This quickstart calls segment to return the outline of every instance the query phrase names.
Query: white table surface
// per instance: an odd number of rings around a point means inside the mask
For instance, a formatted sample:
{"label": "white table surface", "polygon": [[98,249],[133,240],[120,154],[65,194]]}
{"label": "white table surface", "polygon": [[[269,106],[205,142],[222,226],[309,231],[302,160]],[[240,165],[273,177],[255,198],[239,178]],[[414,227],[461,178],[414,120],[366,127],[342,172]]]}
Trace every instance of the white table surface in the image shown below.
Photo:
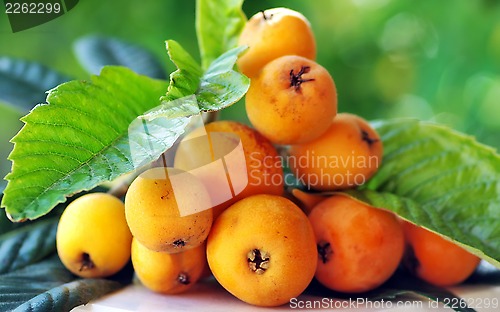
{"label": "white table surface", "polygon": [[[295,310],[305,310],[297,308],[293,309],[289,304],[273,308],[256,307],[245,303],[232,296],[214,281],[207,280],[199,283],[186,293],[177,295],[164,295],[153,293],[141,285],[135,284],[130,285],[118,291],[91,302],[83,306],[76,307],[73,311],[77,312],[132,311],[150,312],[161,311],[206,311],[229,312]],[[343,303],[345,308],[336,308],[335,311],[454,311],[441,304],[436,307],[429,299],[418,297],[409,296],[398,299],[408,306],[396,307],[397,302],[382,304],[378,301],[378,306],[369,306],[365,304],[355,304],[347,306],[348,302]],[[491,300],[495,298],[500,299],[500,286],[466,285],[449,289],[458,297],[473,300],[469,302],[484,302],[485,298]],[[322,298],[305,295],[301,295],[297,300],[322,300]],[[500,307],[496,309],[475,306],[475,311],[500,311]],[[335,300],[339,306],[342,300]],[[331,310],[324,307],[323,310]]]}

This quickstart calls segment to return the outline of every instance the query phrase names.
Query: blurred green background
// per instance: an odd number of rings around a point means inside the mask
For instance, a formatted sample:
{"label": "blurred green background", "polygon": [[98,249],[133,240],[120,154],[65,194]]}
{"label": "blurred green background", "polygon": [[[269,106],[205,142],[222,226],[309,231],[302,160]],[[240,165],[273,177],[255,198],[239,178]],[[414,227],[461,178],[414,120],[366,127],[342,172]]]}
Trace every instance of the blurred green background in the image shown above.
{"label": "blurred green background", "polygon": [[[440,122],[476,137],[482,142],[498,149],[500,145],[500,0],[443,0],[439,1],[385,0],[351,0],[277,1],[248,1],[243,5],[247,16],[270,7],[285,6],[302,12],[310,21],[316,36],[318,52],[317,61],[330,71],[337,85],[339,96],[339,111],[356,113],[368,119],[399,117],[412,117]],[[0,11],[0,56],[10,56],[39,62],[71,77],[85,79],[89,76],[78,63],[73,52],[73,44],[76,39],[89,34],[98,34],[115,37],[141,46],[153,52],[165,66],[168,73],[174,69],[167,56],[164,45],[165,39],[175,39],[199,59],[194,25],[195,1],[153,0],[140,1],[124,0],[105,1],[99,0],[82,0],[75,8],[63,16],[46,24],[18,33],[12,33],[5,13]],[[11,166],[6,158],[12,147],[8,141],[19,129],[21,112],[0,104],[0,160],[2,177]],[[222,112],[222,117],[247,122],[241,102]]]}

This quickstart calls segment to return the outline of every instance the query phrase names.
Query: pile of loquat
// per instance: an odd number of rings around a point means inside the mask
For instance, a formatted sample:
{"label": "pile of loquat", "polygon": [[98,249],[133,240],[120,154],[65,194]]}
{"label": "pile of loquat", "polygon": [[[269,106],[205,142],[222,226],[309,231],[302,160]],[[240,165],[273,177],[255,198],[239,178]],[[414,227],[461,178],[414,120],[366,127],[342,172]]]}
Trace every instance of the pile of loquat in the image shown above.
{"label": "pile of loquat", "polygon": [[[123,202],[109,194],[95,193],[82,196],[70,203],[60,219],[57,235],[58,254],[64,265],[76,275],[89,278],[110,276],[122,269],[131,258],[137,279],[145,286],[158,293],[174,294],[186,291],[203,278],[213,275],[220,285],[240,300],[257,306],[279,306],[300,295],[314,278],[327,288],[343,293],[360,293],[375,289],[389,279],[401,264],[416,276],[434,285],[449,286],[461,283],[474,271],[480,259],[434,233],[400,219],[389,211],[372,207],[341,192],[361,185],[372,177],[382,162],[383,148],[379,135],[362,117],[347,113],[337,113],[337,90],[333,79],[327,70],[315,62],[316,44],[309,22],[301,13],[284,8],[275,8],[258,13],[249,20],[241,34],[239,44],[250,46],[236,64],[241,72],[252,79],[246,98],[246,112],[253,128],[235,121],[214,121],[188,133],[177,146],[173,166],[150,168],[139,175],[130,185]],[[284,163],[306,189],[332,195],[316,195],[299,190],[285,191]],[[240,145],[243,166],[236,166],[228,157]]]}

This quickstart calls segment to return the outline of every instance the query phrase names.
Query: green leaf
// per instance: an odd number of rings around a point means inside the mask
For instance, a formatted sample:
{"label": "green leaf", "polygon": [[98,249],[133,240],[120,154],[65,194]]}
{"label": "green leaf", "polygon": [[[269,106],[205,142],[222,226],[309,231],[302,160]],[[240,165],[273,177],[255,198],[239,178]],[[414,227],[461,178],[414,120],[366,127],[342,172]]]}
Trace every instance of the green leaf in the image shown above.
{"label": "green leaf", "polygon": [[94,187],[103,182],[112,180],[157,159],[184,131],[192,116],[197,115],[202,111],[216,111],[237,102],[246,92],[249,86],[249,79],[233,70],[237,57],[245,48],[241,47],[230,50],[214,61],[205,74],[191,56],[176,41],[167,41],[167,49],[172,60],[178,68],[171,76],[167,92],[161,99],[161,105],[144,113],[158,104],[157,99],[165,88],[163,81],[156,81],[137,75],[126,69],[117,67],[106,67],[99,76],[94,76],[91,83],[76,81],[64,84],[51,91],[47,99],[49,104],[39,106],[21,120],[27,124],[13,140],[15,147],[9,158],[13,161],[13,170],[7,177],[8,183],[2,203],[11,219],[16,221],[37,218],[45,214],[68,196]]}
{"label": "green leaf", "polygon": [[166,41],[166,46],[170,60],[174,63],[177,68],[177,70],[170,75],[170,83],[168,89],[167,94],[161,98],[162,102],[166,102],[179,99],[183,97],[194,95],[198,88],[203,72],[199,65],[188,52],[184,50],[180,44],[173,40]]}
{"label": "green leaf", "polygon": [[79,279],[75,281],[75,276],[68,271],[61,263],[57,255],[53,257],[6,274],[0,275],[0,310],[3,311],[15,309],[14,311],[69,311],[74,307],[87,302],[122,287],[121,283],[112,280],[96,279],[83,280]]}
{"label": "green leaf", "polygon": [[195,97],[191,96],[167,102],[139,117],[133,121],[129,128],[129,136],[132,161],[135,168],[139,168],[159,158],[166,150],[170,148],[173,144],[184,132],[191,120],[192,116],[199,114],[199,109]]}
{"label": "green leaf", "polygon": [[7,175],[8,184],[4,192],[2,204],[13,221],[39,218],[67,197],[78,192],[91,189],[105,181],[110,181],[123,174],[135,170],[134,163],[143,163],[138,154],[132,159],[130,144],[140,145],[144,142],[129,142],[129,125],[137,116],[158,105],[160,96],[165,93],[167,86],[165,82],[138,75],[126,68],[118,67],[105,67],[99,76],[93,76],[90,82],[84,81],[74,81],[63,84],[50,91],[47,100],[48,104],[38,106],[21,120],[26,123],[22,130],[11,140],[16,144],[9,157],[13,162],[12,172]]}
{"label": "green leaf", "polygon": [[374,124],[384,144],[384,157],[382,165],[376,175],[367,183],[366,188],[384,193],[380,194],[367,191],[360,194],[362,200],[394,211],[406,219],[447,237],[466,246],[469,250],[500,267],[500,228],[497,223],[500,218],[500,156],[491,148],[477,142],[472,138],[443,126],[430,123],[407,119],[379,122]]}
{"label": "green leaf", "polygon": [[[468,227],[469,220],[458,217],[451,220],[446,220],[446,216],[432,207],[419,204],[416,201],[389,193],[382,193],[366,189],[364,190],[356,190],[346,191],[345,193],[355,198],[372,206],[392,211],[404,219],[424,227],[460,245],[466,249],[500,268],[500,262],[498,257],[499,249],[494,249],[499,240],[494,237],[489,240],[482,240],[474,235]],[[477,220],[476,226],[485,226],[484,222]],[[484,214],[482,219],[487,219],[490,217]],[[468,213],[464,212],[461,217],[465,217]],[[486,225],[494,224],[494,222],[488,222]],[[458,211],[453,213],[458,215]]]}
{"label": "green leaf", "polygon": [[70,311],[76,307],[114,291],[120,289],[123,285],[115,281],[103,279],[80,279],[53,288],[25,302],[12,311],[14,312],[29,311]]}
{"label": "green leaf", "polygon": [[[239,54],[247,48],[245,47],[238,47],[230,50],[223,54],[213,62],[204,74],[201,69],[194,59],[175,41],[169,40],[167,43],[167,47],[170,58],[178,68],[175,72],[171,74],[169,89],[166,95],[161,98],[163,104],[140,117],[144,119],[151,121],[159,117],[165,117],[180,116],[175,110],[186,112],[182,116],[187,117],[198,114],[201,112],[216,111],[223,109],[235,103],[243,97],[249,88],[250,80],[245,76],[233,70],[236,61]],[[197,108],[194,105],[193,101],[197,102]]]}
{"label": "green leaf", "polygon": [[167,79],[162,65],[153,54],[140,46],[119,40],[114,38],[91,35],[78,39],[74,44],[74,49],[77,59],[83,66],[88,71],[93,74],[98,74],[105,65],[119,65],[127,67],[131,69],[136,73],[158,79]]}
{"label": "green leaf", "polygon": [[235,64],[238,56],[247,49],[244,45],[230,50],[224,53],[213,62],[205,73],[201,78],[201,83],[196,95],[200,108],[204,111],[217,111],[225,108],[235,103],[245,95],[250,85],[250,79],[247,77],[233,70]]}
{"label": "green leaf", "polygon": [[[144,143],[136,148],[132,145],[133,156],[141,154],[141,159],[155,160],[167,150],[183,132],[193,117],[198,115],[203,111],[217,111],[233,104],[243,97],[249,86],[249,79],[243,75],[233,70],[238,55],[247,48],[243,47],[235,48],[223,54],[212,63],[207,71],[203,74],[201,69],[194,59],[175,41],[169,40],[166,45],[170,58],[178,69],[170,75],[170,84],[166,95],[161,98],[161,105],[147,112],[132,123],[131,127],[130,136]],[[141,164],[135,164],[137,168]]]}
{"label": "green leaf", "polygon": [[46,91],[64,82],[70,80],[68,77],[37,63],[8,57],[0,57],[0,100],[21,109],[22,112],[26,112],[33,108],[34,105],[44,102]]}
{"label": "green leaf", "polygon": [[52,218],[54,219],[44,220],[1,235],[0,236],[0,275],[26,266],[35,263],[56,251],[56,235],[58,218]]}
{"label": "green leaf", "polygon": [[0,211],[0,235],[21,227],[25,224],[23,223],[14,223],[8,219],[8,218],[5,212],[4,211]]}
{"label": "green leaf", "polygon": [[500,270],[491,264],[485,261],[481,261],[478,267],[475,271],[464,283],[468,285],[471,284],[489,285],[496,286],[500,285]]}
{"label": "green leaf", "polygon": [[238,38],[246,22],[246,17],[242,10],[243,0],[197,0],[196,7],[196,29],[203,68],[207,69],[213,61],[225,52],[237,46]]}
{"label": "green leaf", "polygon": [[37,263],[6,274],[0,275],[0,310],[5,311],[15,308],[45,291],[71,281],[75,278],[61,263],[57,256],[54,256],[49,259]]}

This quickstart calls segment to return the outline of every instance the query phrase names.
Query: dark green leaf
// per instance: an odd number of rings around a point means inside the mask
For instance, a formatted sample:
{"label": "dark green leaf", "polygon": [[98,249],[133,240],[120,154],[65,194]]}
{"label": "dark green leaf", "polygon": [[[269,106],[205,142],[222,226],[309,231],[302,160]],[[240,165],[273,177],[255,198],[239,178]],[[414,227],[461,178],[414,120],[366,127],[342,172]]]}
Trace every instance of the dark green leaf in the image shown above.
{"label": "dark green leaf", "polygon": [[75,278],[61,263],[56,255],[51,258],[6,274],[0,275],[0,310],[3,311],[14,309],[25,302],[46,291],[62,284],[70,282]]}
{"label": "dark green leaf", "polygon": [[64,82],[71,80],[68,77],[37,63],[8,57],[0,57],[0,100],[7,103],[20,108],[22,112],[27,112],[37,104],[45,102],[46,91]]}
{"label": "dark green leaf", "polygon": [[227,51],[237,46],[238,38],[246,22],[246,17],[241,8],[244,0],[197,0],[196,9],[196,29],[200,51],[202,62],[202,68],[207,69],[213,61]]}
{"label": "dark green leaf", "polygon": [[44,220],[1,235],[0,236],[0,275],[26,266],[35,263],[56,251],[56,244],[57,218]]}
{"label": "dark green leaf", "polygon": [[61,263],[57,255],[53,257],[6,274],[0,275],[0,310],[3,311],[15,309],[15,311],[69,311],[74,307],[82,304],[122,287],[122,284],[116,281],[101,279],[79,279],[75,280],[75,276],[68,271]]}
{"label": "dark green leaf", "polygon": [[[25,224],[23,223],[14,223],[10,220],[8,218],[5,212],[6,211],[0,211],[0,235],[4,235],[3,234],[20,227]],[[0,199],[1,201],[1,197],[0,195]]]}
{"label": "dark green leaf", "polygon": [[481,261],[480,265],[478,267],[474,273],[465,281],[465,284],[471,284],[492,285],[496,286],[500,285],[500,270],[491,264],[485,261]]}
{"label": "dark green leaf", "polygon": [[113,38],[90,35],[82,38],[76,41],[74,45],[75,53],[79,61],[87,71],[93,74],[98,74],[105,65],[119,65],[127,67],[139,74],[148,76],[152,78],[161,79],[167,79],[162,65],[154,55],[142,47]]}
{"label": "dark green leaf", "polygon": [[23,113],[21,109],[4,103],[0,99],[0,129],[1,127],[0,136],[0,192],[3,192],[7,183],[8,182],[2,179],[11,169],[11,162],[7,158],[13,147],[13,145],[10,140],[22,127],[22,122],[19,120],[26,112]]}
{"label": "dark green leaf", "polygon": [[9,181],[5,190],[2,205],[13,220],[35,219],[47,213],[59,203],[65,201],[66,197],[78,192],[91,189],[103,182],[112,180],[121,175],[135,169],[134,164],[143,162],[140,155],[131,155],[131,145],[141,145],[145,142],[129,142],[129,125],[138,116],[159,104],[159,97],[165,93],[167,86],[165,82],[138,75],[126,68],[118,67],[105,67],[99,76],[93,76],[91,81],[74,81],[60,85],[49,93],[47,100],[49,104],[37,106],[33,111],[22,119],[26,124],[20,132],[12,139],[16,146],[9,157],[13,162],[12,172],[5,177]]}
{"label": "dark green leaf", "polygon": [[103,279],[80,279],[75,281],[60,285],[40,294],[17,307],[14,311],[16,312],[29,311],[69,311],[78,306],[87,303],[91,300],[100,297],[118,289],[123,286],[119,282]]}

